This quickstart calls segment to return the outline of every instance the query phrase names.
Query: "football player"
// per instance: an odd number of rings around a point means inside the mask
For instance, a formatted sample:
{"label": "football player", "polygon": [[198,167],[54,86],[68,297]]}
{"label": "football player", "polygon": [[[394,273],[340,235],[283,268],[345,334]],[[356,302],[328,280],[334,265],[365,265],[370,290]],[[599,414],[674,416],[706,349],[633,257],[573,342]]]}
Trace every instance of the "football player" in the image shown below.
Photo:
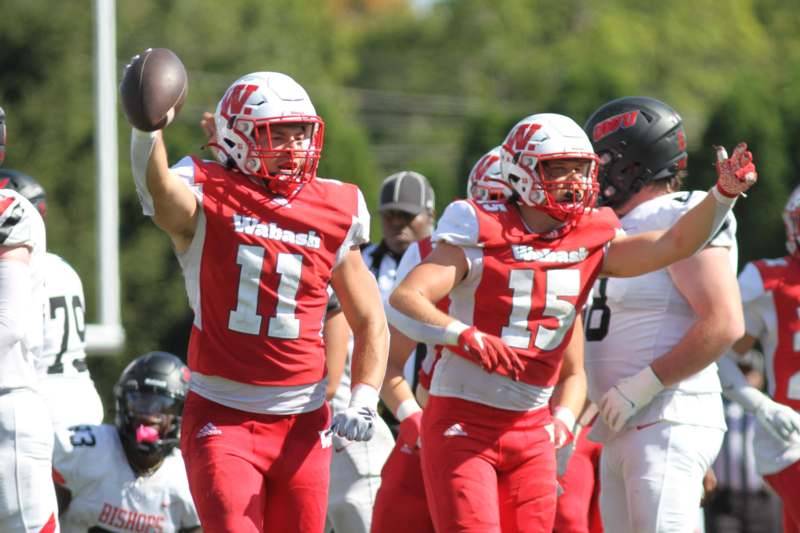
{"label": "football player", "polygon": [[[390,297],[393,325],[411,337],[444,346],[442,357],[435,367],[430,397],[422,418],[423,474],[435,528],[441,530],[504,531],[551,531],[556,503],[556,463],[554,447],[564,443],[584,398],[573,398],[552,414],[548,404],[558,378],[577,314],[598,275],[631,277],[662,268],[703,248],[722,226],[736,198],[756,180],[751,154],[741,145],[718,165],[718,180],[711,193],[668,230],[627,236],[610,208],[592,209],[597,191],[597,169],[599,161],[586,134],[572,119],[555,113],[528,116],[513,127],[501,147],[501,171],[515,193],[508,201],[481,203],[460,200],[449,205],[433,234],[436,247],[426,261],[410,272]],[[644,394],[664,386],[652,372],[631,379],[631,388]],[[630,416],[634,405],[615,402],[615,420]],[[449,314],[439,311],[434,304],[449,294]]]}
{"label": "football player", "polygon": [[[780,258],[756,260],[747,264],[738,278],[744,309],[746,333],[732,348],[738,354],[745,354],[758,340],[765,355],[769,397],[765,397],[746,383],[739,372],[739,379],[724,382],[726,394],[749,410],[755,413],[760,424],[756,428],[754,444],[757,471],[783,500],[783,520],[785,533],[800,533],[800,495],[797,489],[800,478],[800,394],[800,361],[798,357],[800,329],[800,234],[800,186],[791,193],[783,212],[788,255]],[[724,357],[720,364],[734,367],[736,363]]]}
{"label": "football player", "polygon": [[[594,424],[590,438],[603,443],[600,466],[600,501],[604,530],[611,532],[661,533],[691,531],[696,526],[703,478],[719,452],[725,428],[716,361],[742,332],[743,323],[735,277],[737,265],[736,221],[730,212],[712,238],[695,255],[641,276],[624,279],[602,279],[594,285],[593,300],[588,312],[586,365],[590,399],[600,407],[601,418]],[[687,160],[686,139],[681,116],[665,103],[649,97],[625,97],[604,104],[590,116],[584,128],[601,160],[599,177],[601,205],[611,207],[620,218],[623,230],[630,236],[665,230],[681,222],[693,208],[714,199],[703,191],[681,191]]]}
{"label": "football player", "polygon": [[[398,437],[394,448],[381,473],[381,486],[376,499],[371,531],[378,533],[398,531],[433,532],[433,525],[424,491],[420,458],[420,447],[419,432],[423,408],[427,399],[433,367],[441,349],[432,345],[427,346],[425,358],[420,365],[416,389],[412,393],[412,387],[405,375],[405,368],[417,343],[390,325],[390,338],[389,359],[381,397],[400,424]],[[502,179],[500,171],[500,147],[495,147],[481,157],[473,167],[468,177],[467,197],[479,201],[494,201],[506,198],[513,192]],[[433,250],[429,235],[412,243],[404,253],[397,268],[396,285]],[[446,310],[449,300],[445,297],[438,304],[441,309]]]}
{"label": "football player", "polygon": [[53,462],[62,531],[76,533],[94,529],[128,531],[196,532],[200,530],[199,521],[189,490],[184,463],[177,448],[180,432],[181,414],[188,389],[190,371],[175,355],[165,352],[155,351],[136,357],[123,371],[114,388],[116,408],[115,425],[79,425],[57,432]]}
{"label": "football player", "polygon": [[[37,209],[22,195],[12,189],[0,188],[0,472],[0,531],[53,532],[58,530],[56,515],[57,506],[51,478],[53,441],[53,429],[45,402],[37,391],[36,361],[41,351],[43,340],[45,301],[44,287],[46,242],[44,223]],[[4,114],[0,110],[0,161],[4,155],[5,131]]]}
{"label": "football player", "polygon": [[[325,521],[331,453],[331,432],[354,441],[371,439],[388,344],[386,323],[377,286],[361,257],[359,245],[368,241],[369,215],[361,192],[353,185],[315,176],[323,144],[324,126],[305,90],[286,74],[257,71],[236,80],[223,95],[215,111],[214,150],[218,163],[187,156],[169,168],[162,132],[132,131],[131,157],[134,181],[145,213],[170,237],[182,269],[194,320],[189,346],[189,365],[193,375],[184,413],[181,445],[191,488],[203,527],[211,531],[261,531],[268,527],[288,531],[322,531]],[[354,336],[352,394],[348,407],[331,419],[325,400],[325,353],[320,331],[326,310],[328,285],[334,287]]]}
{"label": "football player", "polygon": [[[104,412],[101,400],[88,371],[85,349],[85,299],[81,281],[77,273],[64,259],[53,253],[47,253],[45,259],[45,285],[46,297],[44,343],[37,365],[40,376],[39,390],[48,404],[55,429],[81,424],[99,424],[103,421]],[[46,221],[46,194],[42,186],[32,177],[16,170],[0,169],[0,189],[11,189],[17,191],[32,203]]]}

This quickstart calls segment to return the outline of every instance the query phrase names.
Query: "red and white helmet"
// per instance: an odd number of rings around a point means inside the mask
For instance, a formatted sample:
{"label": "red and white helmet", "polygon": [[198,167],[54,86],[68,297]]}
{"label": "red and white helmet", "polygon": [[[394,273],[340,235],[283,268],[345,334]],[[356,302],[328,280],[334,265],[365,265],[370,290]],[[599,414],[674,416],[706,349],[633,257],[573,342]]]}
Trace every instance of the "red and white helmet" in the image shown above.
{"label": "red and white helmet", "polygon": [[800,253],[800,185],[791,193],[783,212],[783,218],[786,234],[786,246],[789,253],[793,255]]}
{"label": "red and white helmet", "polygon": [[[278,194],[289,195],[300,185],[309,181],[315,177],[323,144],[324,126],[304,88],[287,75],[274,72],[256,72],[244,76],[234,82],[227,90],[218,104],[215,114],[216,135],[210,146],[214,147],[219,161],[228,166],[234,166],[243,173],[265,179],[272,190]],[[309,133],[299,147],[276,150],[271,147],[270,127],[281,124],[307,124],[311,127]],[[287,169],[271,175],[266,161],[282,157],[291,161],[303,160],[302,164],[289,164]]]}
{"label": "red and white helmet", "polygon": [[513,190],[509,186],[507,182],[503,179],[500,166],[500,155],[501,147],[497,146],[481,157],[473,167],[468,177],[467,198],[479,201],[498,201],[507,199],[513,194]]}
{"label": "red and white helmet", "polygon": [[[557,114],[544,113],[526,117],[513,127],[501,146],[501,167],[502,177],[517,194],[521,203],[543,210],[555,219],[565,221],[577,218],[594,205],[598,193],[597,175],[599,161],[586,134],[580,126],[568,117]],[[568,179],[549,179],[541,163],[555,160],[585,160],[586,168],[581,174],[572,173]],[[556,201],[557,191],[567,191],[566,199]]]}

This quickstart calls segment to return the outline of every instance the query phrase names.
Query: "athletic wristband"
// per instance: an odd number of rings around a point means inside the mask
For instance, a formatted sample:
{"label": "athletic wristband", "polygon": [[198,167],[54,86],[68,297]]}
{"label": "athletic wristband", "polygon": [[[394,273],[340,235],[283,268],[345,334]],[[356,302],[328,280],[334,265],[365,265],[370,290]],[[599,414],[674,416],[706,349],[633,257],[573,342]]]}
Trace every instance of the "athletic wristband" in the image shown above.
{"label": "athletic wristband", "polygon": [[720,188],[718,184],[715,184],[711,189],[711,193],[714,197],[717,202],[724,205],[729,207],[733,207],[739,195],[732,195]]}
{"label": "athletic wristband", "polygon": [[471,327],[457,320],[455,320],[446,326],[444,332],[444,344],[451,345],[458,345],[460,334]]}
{"label": "athletic wristband", "polygon": [[377,409],[379,398],[379,393],[377,389],[365,383],[359,383],[353,387],[349,407],[370,407],[373,411]]}
{"label": "athletic wristband", "polygon": [[415,319],[399,311],[390,305],[385,305],[385,311],[389,323],[408,337],[419,342],[435,345],[458,345],[460,334],[470,327],[456,320],[445,326],[432,325]]}
{"label": "athletic wristband", "polygon": [[573,432],[575,427],[576,421],[576,417],[572,410],[565,406],[556,406],[553,412],[553,417],[558,419],[562,421],[571,432]]}
{"label": "athletic wristband", "polygon": [[407,418],[411,415],[418,412],[422,412],[422,408],[419,405],[416,400],[410,398],[401,402],[394,414],[395,418],[400,422]]}

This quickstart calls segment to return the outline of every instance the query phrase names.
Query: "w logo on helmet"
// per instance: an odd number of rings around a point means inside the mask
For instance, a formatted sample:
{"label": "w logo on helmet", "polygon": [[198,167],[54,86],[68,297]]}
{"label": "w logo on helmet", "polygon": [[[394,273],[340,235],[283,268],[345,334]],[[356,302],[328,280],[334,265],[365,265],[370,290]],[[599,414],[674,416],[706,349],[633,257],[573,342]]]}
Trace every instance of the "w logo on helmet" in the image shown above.
{"label": "w logo on helmet", "polygon": [[220,108],[220,113],[224,116],[233,116],[241,114],[245,108],[245,104],[253,92],[257,90],[259,86],[252,84],[242,84],[231,87],[222,100]]}
{"label": "w logo on helmet", "polygon": [[622,128],[627,128],[631,127],[635,124],[639,114],[639,110],[634,110],[610,117],[595,125],[592,131],[592,141],[596,142],[604,138]]}
{"label": "w logo on helmet", "polygon": [[524,123],[518,125],[507,137],[506,143],[504,145],[505,149],[512,154],[516,154],[518,152],[527,150],[531,139],[536,132],[543,126],[537,123]]}

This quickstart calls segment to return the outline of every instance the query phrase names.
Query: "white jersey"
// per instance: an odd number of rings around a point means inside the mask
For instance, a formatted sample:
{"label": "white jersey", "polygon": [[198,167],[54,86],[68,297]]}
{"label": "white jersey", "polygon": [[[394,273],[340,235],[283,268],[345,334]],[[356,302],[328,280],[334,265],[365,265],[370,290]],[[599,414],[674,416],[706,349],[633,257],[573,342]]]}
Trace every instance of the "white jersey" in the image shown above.
{"label": "white jersey", "polygon": [[180,452],[176,448],[165,458],[163,464],[150,476],[137,477],[127,461],[116,426],[106,425],[78,426],[56,433],[53,463],[55,479],[71,491],[72,499],[66,511],[60,517],[63,533],[84,532],[95,526],[113,532],[147,531],[168,533],[199,526],[200,522],[190,493],[184,465]]}
{"label": "white jersey", "polygon": [[[800,301],[800,270],[796,259],[786,257],[777,259],[766,259],[747,264],[738,279],[741,292],[747,334],[758,339],[765,357],[765,368],[769,394],[779,402],[789,404],[796,409],[797,403],[800,399],[800,360],[797,355],[800,350],[800,336],[798,332],[798,305]],[[773,438],[760,424],[756,424],[754,440],[756,467],[760,474],[767,475],[778,472],[800,460],[800,442],[787,443]]]}
{"label": "white jersey", "polygon": [[39,390],[48,405],[55,429],[81,424],[101,424],[104,414],[102,403],[87,368],[85,348],[85,301],[82,283],[78,275],[70,265],[57,255],[48,253],[45,260],[46,268],[45,286],[46,294],[46,306],[43,350],[36,364],[41,377]]}
{"label": "white jersey", "polygon": [[[633,375],[678,344],[697,317],[686,300],[676,287],[666,268],[637,277],[600,279],[595,283],[586,321],[586,345],[585,364],[588,382],[588,397],[597,404],[604,394],[621,379]],[[682,382],[666,388],[626,423],[628,428],[662,420],[723,429],[725,425],[720,393],[721,389],[716,364],[712,364]],[[667,229],[705,197],[706,193],[699,191],[684,191],[660,196],[638,205],[621,219],[622,227],[628,234]],[[736,223],[732,214],[709,245],[729,248],[732,272],[736,272],[737,248],[735,237]],[[612,434],[602,420],[598,420],[591,438],[604,441]]]}
{"label": "white jersey", "polygon": [[3,189],[0,192],[0,246],[26,246],[31,250],[30,267],[31,276],[30,285],[31,292],[26,309],[25,330],[22,340],[12,347],[10,353],[0,354],[0,388],[36,387],[37,379],[35,368],[37,358],[40,354],[43,340],[44,292],[44,269],[46,242],[44,222],[36,208],[26,199],[13,190]]}
{"label": "white jersey", "polygon": [[85,334],[86,327],[85,318],[85,302],[83,288],[80,278],[73,268],[60,257],[48,252],[45,259],[45,288],[47,298],[43,349],[37,365],[39,372],[46,376],[57,374],[74,376],[86,371]]}

